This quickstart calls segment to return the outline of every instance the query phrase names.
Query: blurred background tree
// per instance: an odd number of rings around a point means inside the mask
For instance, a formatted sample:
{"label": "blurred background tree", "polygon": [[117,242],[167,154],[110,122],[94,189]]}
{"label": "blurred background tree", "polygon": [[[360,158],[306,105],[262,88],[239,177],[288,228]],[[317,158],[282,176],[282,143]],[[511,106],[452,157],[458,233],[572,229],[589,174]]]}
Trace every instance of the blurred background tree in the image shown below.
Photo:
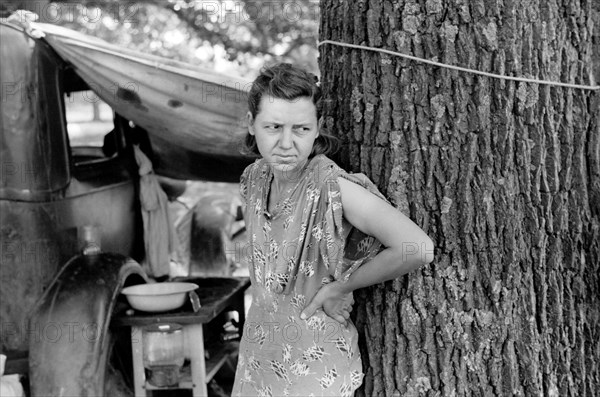
{"label": "blurred background tree", "polygon": [[319,2],[314,0],[275,1],[215,0],[206,1],[194,0],[150,0],[138,2],[122,2],[111,0],[53,2],[48,0],[38,1],[5,1],[0,6],[1,17],[6,17],[16,10],[23,9],[37,13],[40,22],[47,22],[76,30],[125,47],[189,63],[224,73],[232,73],[252,79],[263,64],[275,62],[292,62],[318,74],[317,53],[316,47],[319,17]]}

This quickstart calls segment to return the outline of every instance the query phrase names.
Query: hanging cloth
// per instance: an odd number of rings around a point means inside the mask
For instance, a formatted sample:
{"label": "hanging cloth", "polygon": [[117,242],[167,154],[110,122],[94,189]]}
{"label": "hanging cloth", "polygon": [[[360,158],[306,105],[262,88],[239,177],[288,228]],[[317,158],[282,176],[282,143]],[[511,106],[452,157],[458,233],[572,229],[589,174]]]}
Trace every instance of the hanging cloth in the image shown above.
{"label": "hanging cloth", "polygon": [[144,242],[146,257],[143,267],[151,277],[161,277],[169,274],[171,253],[176,253],[177,245],[173,224],[170,220],[167,195],[160,186],[156,176],[153,172],[152,164],[148,157],[142,152],[138,145],[134,145],[135,158],[139,168],[140,182],[140,199],[144,233]]}

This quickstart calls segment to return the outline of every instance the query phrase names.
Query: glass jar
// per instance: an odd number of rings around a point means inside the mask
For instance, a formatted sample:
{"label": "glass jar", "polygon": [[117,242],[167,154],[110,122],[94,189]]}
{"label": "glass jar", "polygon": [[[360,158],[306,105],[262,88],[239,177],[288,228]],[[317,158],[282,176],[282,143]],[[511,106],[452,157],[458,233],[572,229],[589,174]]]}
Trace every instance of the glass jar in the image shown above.
{"label": "glass jar", "polygon": [[143,362],[146,373],[146,378],[152,385],[160,387],[175,386],[179,384],[180,371],[184,362],[184,340],[183,329],[181,325],[172,323],[163,323],[145,326],[142,331],[143,351]]}

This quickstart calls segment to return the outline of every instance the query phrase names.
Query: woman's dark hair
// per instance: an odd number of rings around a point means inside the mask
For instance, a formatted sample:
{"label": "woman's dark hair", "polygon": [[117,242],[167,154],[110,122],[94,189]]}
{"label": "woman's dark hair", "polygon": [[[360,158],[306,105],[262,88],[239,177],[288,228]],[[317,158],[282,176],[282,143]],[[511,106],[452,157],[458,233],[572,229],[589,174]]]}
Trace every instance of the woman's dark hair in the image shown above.
{"label": "woman's dark hair", "polygon": [[[288,63],[281,63],[268,67],[264,67],[258,77],[254,80],[248,95],[248,109],[254,120],[260,111],[260,104],[263,96],[267,95],[273,98],[289,100],[294,100],[303,97],[307,97],[311,99],[316,109],[317,120],[320,120],[322,108],[322,94],[316,76],[300,68]],[[331,154],[337,152],[338,140],[321,127],[319,134],[314,143],[310,157],[320,154]],[[260,156],[254,135],[247,133],[241,150],[243,154]]]}

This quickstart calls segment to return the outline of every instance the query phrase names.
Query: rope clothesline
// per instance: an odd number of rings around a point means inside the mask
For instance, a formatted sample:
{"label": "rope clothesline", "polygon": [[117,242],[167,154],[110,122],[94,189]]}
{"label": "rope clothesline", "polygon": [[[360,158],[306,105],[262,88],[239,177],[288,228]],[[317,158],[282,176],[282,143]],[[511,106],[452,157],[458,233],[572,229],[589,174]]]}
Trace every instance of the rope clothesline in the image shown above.
{"label": "rope clothesline", "polygon": [[463,67],[451,65],[422,58],[394,51],[373,47],[346,43],[333,40],[325,40],[317,42],[317,48],[324,44],[330,44],[345,47],[365,50],[378,52],[400,57],[415,61],[449,69],[470,73],[477,74],[489,77],[522,82],[542,84],[586,90],[600,90],[600,86],[584,85],[572,84],[553,81],[542,80],[509,76],[481,71]]}

